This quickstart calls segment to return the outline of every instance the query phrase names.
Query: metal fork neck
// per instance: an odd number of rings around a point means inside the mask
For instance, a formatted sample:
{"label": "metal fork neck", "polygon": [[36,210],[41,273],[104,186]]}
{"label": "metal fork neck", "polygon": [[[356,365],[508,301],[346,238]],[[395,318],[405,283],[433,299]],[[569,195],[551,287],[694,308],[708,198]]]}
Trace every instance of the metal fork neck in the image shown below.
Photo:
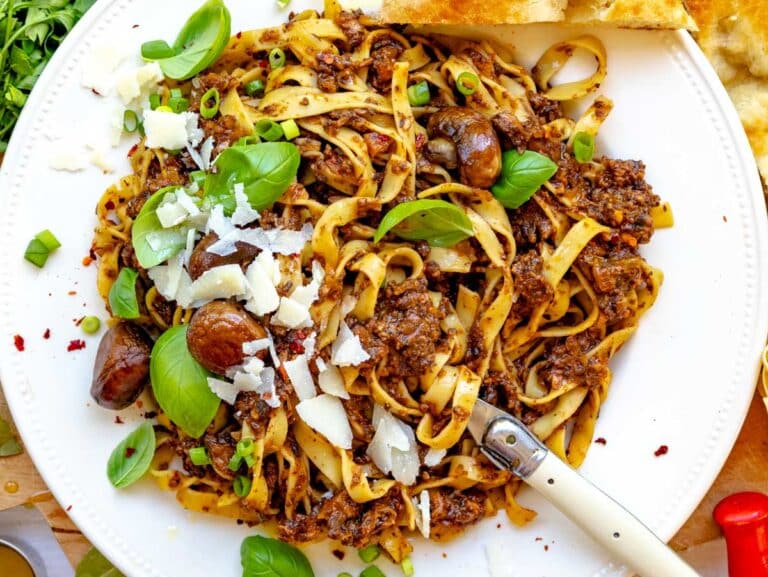
{"label": "metal fork neck", "polygon": [[497,467],[509,470],[517,476],[523,479],[527,478],[537,469],[548,453],[548,449],[521,423],[514,419],[501,417],[493,421],[487,429],[481,450]]}

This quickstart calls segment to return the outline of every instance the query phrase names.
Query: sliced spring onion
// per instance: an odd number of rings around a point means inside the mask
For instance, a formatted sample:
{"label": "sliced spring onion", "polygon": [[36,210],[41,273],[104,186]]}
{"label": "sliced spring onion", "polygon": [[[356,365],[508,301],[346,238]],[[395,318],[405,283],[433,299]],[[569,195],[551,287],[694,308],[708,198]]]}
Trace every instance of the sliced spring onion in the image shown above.
{"label": "sliced spring onion", "polygon": [[159,107],[161,106],[161,95],[158,93],[154,93],[149,96],[150,110],[155,110]]}
{"label": "sliced spring onion", "polygon": [[159,60],[171,57],[175,55],[173,48],[168,43],[163,40],[151,40],[153,41],[148,41],[142,44],[141,51],[142,59],[150,61]]}
{"label": "sliced spring onion", "polygon": [[87,334],[91,335],[97,333],[101,326],[101,322],[99,318],[95,316],[88,316],[83,319],[80,325],[82,330]]}
{"label": "sliced spring onion", "polygon": [[286,140],[292,140],[300,135],[299,128],[296,123],[293,119],[289,119],[280,123],[282,129],[285,136]]}
{"label": "sliced spring onion", "polygon": [[174,88],[170,90],[170,98],[182,98],[183,96],[181,89],[175,88]]}
{"label": "sliced spring onion", "polygon": [[377,545],[371,545],[357,551],[361,560],[366,563],[371,563],[377,559],[380,555],[380,550]]}
{"label": "sliced spring onion", "polygon": [[371,565],[366,568],[360,573],[360,577],[387,577],[376,565]]}
{"label": "sliced spring onion", "polygon": [[415,570],[412,561],[410,557],[405,557],[401,563],[401,568],[405,577],[413,577]]}
{"label": "sliced spring onion", "polygon": [[242,457],[253,454],[254,448],[254,444],[252,439],[246,438],[239,441],[236,446],[236,454]]}
{"label": "sliced spring onion", "polygon": [[171,97],[168,102],[168,107],[175,113],[179,113],[187,111],[189,107],[189,99],[182,97]]}
{"label": "sliced spring onion", "polygon": [[200,113],[203,118],[207,119],[211,119],[218,113],[220,104],[220,94],[217,88],[210,88],[203,96],[200,103]]}
{"label": "sliced spring onion", "polygon": [[279,124],[272,120],[268,119],[261,119],[256,123],[255,128],[256,134],[265,140],[270,141],[276,141],[283,137],[283,130]]}
{"label": "sliced spring onion", "polygon": [[241,498],[245,497],[249,494],[251,489],[252,483],[251,479],[245,476],[240,475],[236,477],[233,483],[233,489],[236,495]]}
{"label": "sliced spring onion", "polygon": [[286,56],[284,51],[280,48],[275,48],[270,51],[269,56],[269,64],[272,69],[276,69],[284,66],[286,61]]}
{"label": "sliced spring onion", "polygon": [[44,230],[33,238],[28,245],[24,255],[25,259],[42,269],[51,253],[61,246],[60,242],[56,238],[49,230]]}
{"label": "sliced spring onion", "polygon": [[236,453],[234,453],[227,467],[232,471],[237,471],[240,467],[244,458]]}
{"label": "sliced spring onion", "polygon": [[209,465],[211,461],[208,455],[206,447],[200,446],[199,447],[195,447],[189,450],[190,459],[194,465],[198,466],[202,466]]}
{"label": "sliced spring onion", "polygon": [[35,238],[41,241],[49,250],[49,251],[53,251],[60,247],[61,247],[61,243],[50,230],[46,229],[37,234]]}
{"label": "sliced spring onion", "polygon": [[277,4],[278,8],[283,9],[284,9],[290,4],[290,0],[277,0]]}
{"label": "sliced spring onion", "polygon": [[243,458],[248,468],[253,468],[253,467],[255,463],[255,459],[252,455],[248,455]]}
{"label": "sliced spring onion", "polygon": [[409,86],[407,90],[407,93],[409,101],[412,106],[423,106],[429,103],[431,97],[429,87],[427,81],[423,81],[416,84]]}
{"label": "sliced spring onion", "polygon": [[478,88],[480,82],[478,76],[469,72],[462,72],[458,77],[456,81],[457,90],[462,94],[466,96],[472,95]]}
{"label": "sliced spring onion", "polygon": [[123,116],[123,130],[128,133],[132,133],[136,132],[140,123],[137,113],[134,111],[129,109],[125,109]]}
{"label": "sliced spring onion", "polygon": [[166,112],[173,113],[173,111],[171,107],[166,105],[161,105],[156,108],[156,111],[162,112]]}
{"label": "sliced spring onion", "polygon": [[575,134],[573,142],[573,153],[576,160],[580,163],[586,163],[591,161],[594,155],[595,145],[595,140],[593,135],[585,132],[579,132]]}
{"label": "sliced spring onion", "polygon": [[246,146],[255,144],[259,144],[261,141],[260,137],[256,133],[248,136],[242,137],[236,141],[235,146]]}
{"label": "sliced spring onion", "polygon": [[264,82],[258,79],[248,82],[245,86],[245,91],[248,96],[254,96],[259,93],[263,91],[265,87]]}

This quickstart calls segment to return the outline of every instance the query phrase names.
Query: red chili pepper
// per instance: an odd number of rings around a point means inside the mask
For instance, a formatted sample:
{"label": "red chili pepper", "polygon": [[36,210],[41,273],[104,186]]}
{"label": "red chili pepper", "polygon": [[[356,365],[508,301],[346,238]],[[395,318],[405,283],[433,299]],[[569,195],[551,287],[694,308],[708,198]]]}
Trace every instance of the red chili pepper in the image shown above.
{"label": "red chili pepper", "polygon": [[67,351],[70,352],[85,349],[86,345],[85,341],[77,339],[74,339],[68,344]]}
{"label": "red chili pepper", "polygon": [[15,335],[14,338],[14,345],[15,347],[19,352],[23,352],[25,349],[25,343],[24,338],[20,335]]}
{"label": "red chili pepper", "polygon": [[667,445],[661,445],[654,453],[655,457],[659,457],[668,453],[669,449]]}
{"label": "red chili pepper", "polygon": [[607,443],[606,439],[602,437],[600,437],[595,440],[595,443],[603,445],[606,445]]}
{"label": "red chili pepper", "polygon": [[51,330],[50,329],[46,329],[43,335],[43,338],[46,340],[50,339],[51,334]]}

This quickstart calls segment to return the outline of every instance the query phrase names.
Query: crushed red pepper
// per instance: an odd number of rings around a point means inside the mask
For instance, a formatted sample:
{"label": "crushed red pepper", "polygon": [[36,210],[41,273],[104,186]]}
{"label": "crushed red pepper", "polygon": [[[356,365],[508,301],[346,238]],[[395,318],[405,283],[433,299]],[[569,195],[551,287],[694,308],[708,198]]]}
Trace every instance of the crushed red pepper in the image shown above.
{"label": "crushed red pepper", "polygon": [[131,447],[127,447],[125,451],[125,454],[126,458],[130,458],[135,454],[136,450],[136,449]]}
{"label": "crushed red pepper", "polygon": [[595,439],[595,443],[603,445],[607,445],[607,442],[605,438],[601,437]]}
{"label": "crushed red pepper", "polygon": [[659,457],[668,453],[669,449],[667,445],[661,445],[654,453],[655,457]]}
{"label": "crushed red pepper", "polygon": [[15,347],[19,352],[23,352],[25,349],[25,343],[24,338],[20,335],[15,335],[14,338],[14,345]]}
{"label": "crushed red pepper", "polygon": [[43,334],[43,338],[46,340],[50,339],[51,333],[51,331],[48,327]]}
{"label": "crushed red pepper", "polygon": [[114,421],[116,425],[117,424],[124,424],[124,421],[121,419],[119,415],[117,416],[116,416]]}
{"label": "crushed red pepper", "polygon": [[70,352],[85,349],[86,345],[85,341],[78,339],[74,339],[68,344],[67,351]]}

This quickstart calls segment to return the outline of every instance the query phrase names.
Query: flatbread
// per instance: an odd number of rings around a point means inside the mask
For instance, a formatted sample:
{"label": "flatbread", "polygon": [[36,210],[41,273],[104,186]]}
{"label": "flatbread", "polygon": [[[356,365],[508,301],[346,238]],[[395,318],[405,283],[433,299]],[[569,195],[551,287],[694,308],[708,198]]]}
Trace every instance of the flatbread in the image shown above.
{"label": "flatbread", "polygon": [[697,39],[728,90],[739,114],[752,147],[763,178],[764,185],[768,190],[768,2],[764,0],[689,0],[689,7],[699,26]]}
{"label": "flatbread", "polygon": [[682,0],[570,0],[566,12],[566,21],[570,23],[587,24],[608,24],[621,27],[651,29],[683,29],[694,30],[696,26],[695,21],[688,12]]}
{"label": "flatbread", "polygon": [[513,23],[518,24],[536,22],[556,22],[563,21],[567,0],[383,0],[381,11],[381,18],[384,22],[393,23],[428,24],[490,24]]}

